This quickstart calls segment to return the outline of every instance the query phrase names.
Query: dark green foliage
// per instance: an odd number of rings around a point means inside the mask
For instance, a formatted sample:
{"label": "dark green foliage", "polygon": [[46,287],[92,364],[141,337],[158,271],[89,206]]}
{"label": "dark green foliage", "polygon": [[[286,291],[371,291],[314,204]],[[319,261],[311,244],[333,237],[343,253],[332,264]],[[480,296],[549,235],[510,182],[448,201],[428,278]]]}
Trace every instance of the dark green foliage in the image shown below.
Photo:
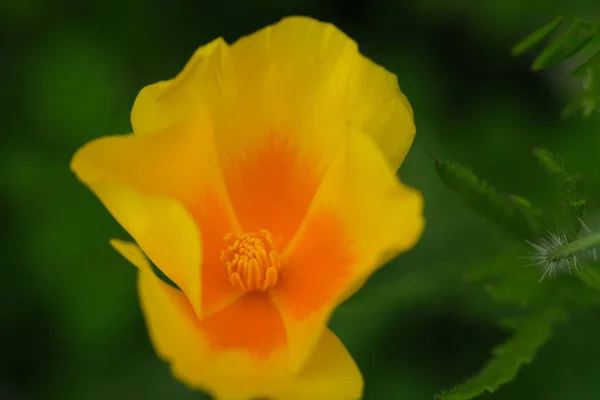
{"label": "dark green foliage", "polygon": [[[587,22],[580,19],[570,18],[566,29],[546,46],[542,52],[537,56],[532,64],[532,70],[537,71],[547,69],[567,60],[576,55],[584,55],[593,54],[589,59],[571,72],[572,75],[583,79],[583,92],[574,98],[564,109],[563,116],[569,116],[579,110],[584,117],[588,117],[595,111],[600,110],[600,87],[598,83],[600,76],[600,25]],[[513,48],[513,55],[519,55],[530,49],[536,44],[556,31],[566,18],[558,17],[527,37]]]}
{"label": "dark green foliage", "polygon": [[538,221],[539,211],[535,210],[527,200],[517,196],[499,193],[496,189],[486,182],[479,179],[469,170],[457,164],[443,161],[436,161],[436,170],[443,183],[455,193],[469,207],[505,231],[521,239],[531,239],[537,237],[540,232],[540,225]]}

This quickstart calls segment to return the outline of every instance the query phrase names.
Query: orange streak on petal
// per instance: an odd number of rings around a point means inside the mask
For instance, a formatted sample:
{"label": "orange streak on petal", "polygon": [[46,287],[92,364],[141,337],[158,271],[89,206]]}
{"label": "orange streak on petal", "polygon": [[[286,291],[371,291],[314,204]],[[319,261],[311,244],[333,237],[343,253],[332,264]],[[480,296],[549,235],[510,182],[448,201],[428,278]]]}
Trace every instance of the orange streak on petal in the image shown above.
{"label": "orange streak on petal", "polygon": [[294,235],[305,215],[318,186],[320,179],[314,168],[314,160],[303,158],[296,145],[289,140],[292,136],[280,131],[273,131],[261,137],[261,142],[257,147],[246,149],[243,153],[235,156],[230,155],[223,169],[229,195],[241,225],[246,232],[256,232],[262,229],[268,229],[275,237],[277,246],[281,250]]}
{"label": "orange streak on petal", "polygon": [[286,342],[286,332],[279,312],[265,293],[248,293],[221,311],[201,322],[200,326],[204,333],[210,346],[214,351],[243,350],[247,351],[254,357],[265,359],[276,351],[282,349]]}
{"label": "orange streak on petal", "polygon": [[237,231],[236,223],[224,200],[212,195],[206,195],[195,204],[188,206],[189,211],[193,216],[200,231],[204,255],[201,268],[202,294],[201,302],[204,315],[208,316],[234,301],[238,294],[229,279],[227,269],[220,259],[221,251],[227,246],[223,239],[226,234]]}
{"label": "orange streak on petal", "polygon": [[275,289],[275,294],[288,314],[297,321],[305,318],[325,305],[335,300],[353,277],[353,266],[355,259],[351,252],[349,240],[346,236],[342,225],[332,213],[321,212],[310,217],[303,229],[290,248],[280,272],[280,280]]}

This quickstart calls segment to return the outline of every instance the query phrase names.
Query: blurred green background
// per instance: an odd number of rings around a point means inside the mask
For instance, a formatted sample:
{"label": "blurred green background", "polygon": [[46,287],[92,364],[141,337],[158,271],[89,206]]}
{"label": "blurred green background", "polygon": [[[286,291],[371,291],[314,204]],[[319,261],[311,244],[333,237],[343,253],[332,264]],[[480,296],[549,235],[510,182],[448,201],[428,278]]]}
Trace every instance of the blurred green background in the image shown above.
{"label": "blurred green background", "polygon": [[[359,363],[366,380],[365,399],[427,399],[476,373],[489,357],[491,348],[506,339],[509,333],[497,325],[498,311],[481,284],[466,283],[463,272],[504,260],[520,269],[526,261],[506,256],[507,244],[498,232],[468,210],[439,181],[428,153],[465,164],[506,192],[523,195],[541,205],[548,203],[548,188],[530,150],[533,145],[544,145],[562,155],[570,170],[582,173],[589,205],[588,216],[593,229],[600,229],[597,211],[600,194],[600,169],[596,164],[600,147],[599,117],[560,119],[561,109],[582,83],[568,77],[565,65],[542,74],[528,72],[533,54],[513,59],[509,49],[520,38],[563,11],[598,19],[600,7],[582,0],[551,6],[516,0],[489,2],[464,1],[320,0],[225,0],[215,1],[169,0],[80,2],[75,0],[3,0],[0,4],[2,134],[0,140],[0,192],[2,275],[0,284],[0,399],[203,399],[173,379],[151,348],[137,299],[135,269],[108,246],[108,238],[127,236],[91,193],[73,177],[68,168],[70,157],[81,144],[105,134],[130,132],[129,113],[136,94],[145,85],[176,75],[196,47],[222,35],[229,42],[290,14],[308,15],[334,23],[359,42],[362,52],[398,75],[400,84],[414,107],[418,135],[400,174],[405,181],[425,193],[428,227],[418,247],[378,272],[358,294],[339,308],[330,324]],[[590,310],[573,316],[514,381],[486,399],[600,399],[600,311]]]}

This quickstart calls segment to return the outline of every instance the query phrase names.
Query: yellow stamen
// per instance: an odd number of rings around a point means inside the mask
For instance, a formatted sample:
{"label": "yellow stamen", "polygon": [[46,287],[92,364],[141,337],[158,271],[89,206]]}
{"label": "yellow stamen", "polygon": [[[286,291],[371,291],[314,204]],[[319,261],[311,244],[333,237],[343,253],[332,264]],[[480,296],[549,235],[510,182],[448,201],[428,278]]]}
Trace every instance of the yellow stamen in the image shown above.
{"label": "yellow stamen", "polygon": [[220,259],[226,267],[230,282],[237,289],[244,292],[259,291],[265,291],[275,285],[278,279],[278,272],[281,267],[280,259],[273,243],[273,238],[270,232],[263,229],[257,233],[229,234],[225,236],[224,240],[229,243],[228,247],[222,251]]}

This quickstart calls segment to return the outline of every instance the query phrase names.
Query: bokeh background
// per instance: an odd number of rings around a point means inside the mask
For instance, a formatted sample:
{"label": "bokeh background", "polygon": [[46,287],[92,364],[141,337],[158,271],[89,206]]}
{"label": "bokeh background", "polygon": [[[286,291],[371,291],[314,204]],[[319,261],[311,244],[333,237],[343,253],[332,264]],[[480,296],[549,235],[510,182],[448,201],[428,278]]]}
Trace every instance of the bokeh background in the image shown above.
{"label": "bokeh background", "polygon": [[[580,0],[562,4],[537,4],[520,0],[490,1],[286,0],[145,0],[83,2],[74,0],[3,0],[0,4],[1,57],[0,214],[0,400],[41,399],[204,399],[173,379],[151,348],[137,299],[135,269],[108,246],[109,237],[128,237],[91,193],[73,177],[68,168],[70,157],[81,144],[105,134],[130,132],[129,112],[137,92],[145,85],[176,75],[196,47],[222,35],[228,42],[294,13],[333,22],[358,41],[362,52],[398,75],[401,87],[413,105],[418,131],[415,143],[399,174],[406,182],[424,192],[428,227],[417,248],[377,272],[364,288],[337,311],[329,326],[340,336],[361,367],[366,380],[365,399],[428,399],[474,374],[509,333],[498,325],[498,312],[482,285],[463,280],[466,269],[483,268],[505,257],[507,244],[503,236],[467,209],[438,179],[428,153],[468,165],[503,191],[523,195],[544,206],[550,192],[531,154],[531,146],[544,145],[562,155],[570,170],[582,173],[592,228],[599,229],[600,169],[596,166],[600,149],[599,117],[560,119],[560,110],[582,84],[568,77],[566,65],[538,75],[528,70],[533,54],[514,59],[509,50],[522,36],[564,11],[591,19],[600,16],[600,5]],[[600,399],[600,310],[587,310],[570,319],[513,382],[485,399]],[[525,261],[508,258],[519,269]]]}

